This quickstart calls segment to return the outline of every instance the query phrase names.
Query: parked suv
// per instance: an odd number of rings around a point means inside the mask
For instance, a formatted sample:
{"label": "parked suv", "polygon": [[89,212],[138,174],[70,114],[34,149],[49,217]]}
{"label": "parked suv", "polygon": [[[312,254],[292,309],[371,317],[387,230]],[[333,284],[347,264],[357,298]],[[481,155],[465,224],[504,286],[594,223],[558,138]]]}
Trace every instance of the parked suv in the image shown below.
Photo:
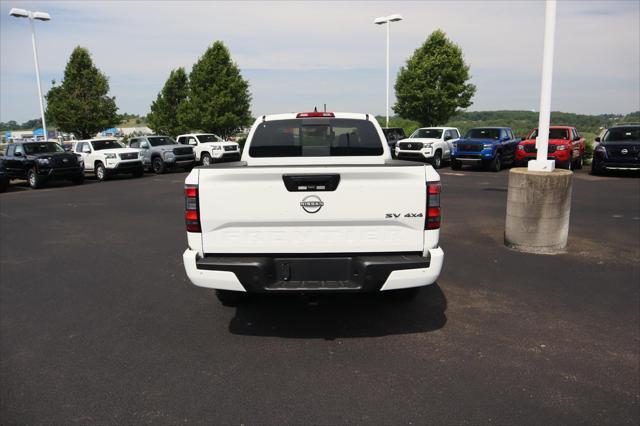
{"label": "parked suv", "polygon": [[214,134],[201,133],[197,134],[186,134],[177,136],[177,141],[179,144],[192,146],[195,154],[196,160],[207,166],[214,162],[227,161],[236,161],[240,159],[240,152],[239,145],[235,142],[226,141]]}
{"label": "parked suv", "polygon": [[441,127],[418,128],[409,138],[400,140],[396,145],[395,152],[397,158],[410,160],[429,161],[436,169],[440,168],[443,160],[450,160],[453,150],[453,144],[459,139],[460,135],[457,128]]}
{"label": "parked suv", "polygon": [[594,149],[591,172],[594,174],[600,174],[610,170],[640,170],[640,125],[618,125],[607,129],[602,138],[598,137],[594,140],[598,143]]}
{"label": "parked suv", "polygon": [[19,142],[10,144],[7,148],[4,160],[7,176],[11,179],[27,179],[31,188],[39,188],[45,185],[47,181],[57,179],[69,179],[75,184],[82,184],[84,180],[83,164],[76,154],[66,152],[57,142]]}
{"label": "parked suv", "polygon": [[167,169],[180,168],[189,171],[193,168],[195,161],[193,147],[179,144],[173,139],[167,136],[145,136],[132,138],[129,143],[130,148],[140,149],[142,156],[143,166],[150,169],[157,174],[163,174]]}
{"label": "parked suv", "polygon": [[[585,147],[585,139],[580,135],[575,127],[567,126],[550,126],[549,131],[548,154],[547,159],[555,161],[556,167],[567,169],[581,169]],[[536,142],[538,135],[538,130],[536,127],[527,138],[519,143],[516,152],[516,166],[524,166],[530,159],[535,159],[537,155]]]}
{"label": "parked suv", "polygon": [[513,163],[515,159],[516,148],[520,140],[514,136],[511,128],[505,127],[485,127],[470,129],[465,136],[457,141],[454,145],[454,151],[451,167],[455,170],[461,168],[463,164],[481,165],[495,172],[500,171],[503,165]]}
{"label": "parked suv", "polygon": [[382,128],[383,134],[384,134],[391,153],[394,154],[394,150],[398,141],[406,138],[406,135],[404,129],[399,127],[389,127],[385,128]]}
{"label": "parked suv", "polygon": [[131,148],[127,148],[115,139],[92,139],[78,141],[74,147],[74,152],[80,155],[84,161],[84,165],[85,171],[94,172],[96,177],[100,182],[106,180],[111,176],[118,174],[131,174],[135,177],[139,177],[143,176],[144,172],[140,150]]}

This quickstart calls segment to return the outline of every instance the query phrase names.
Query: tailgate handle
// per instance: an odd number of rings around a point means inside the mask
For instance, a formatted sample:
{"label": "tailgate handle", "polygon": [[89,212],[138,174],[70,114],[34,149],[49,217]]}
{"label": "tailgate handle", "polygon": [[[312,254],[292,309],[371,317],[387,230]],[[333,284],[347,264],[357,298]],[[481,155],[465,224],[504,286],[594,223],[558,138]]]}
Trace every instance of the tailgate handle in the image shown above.
{"label": "tailgate handle", "polygon": [[285,186],[289,192],[312,191],[332,191],[336,190],[340,181],[340,174],[328,174],[318,175],[314,174],[294,175],[286,174],[282,176]]}

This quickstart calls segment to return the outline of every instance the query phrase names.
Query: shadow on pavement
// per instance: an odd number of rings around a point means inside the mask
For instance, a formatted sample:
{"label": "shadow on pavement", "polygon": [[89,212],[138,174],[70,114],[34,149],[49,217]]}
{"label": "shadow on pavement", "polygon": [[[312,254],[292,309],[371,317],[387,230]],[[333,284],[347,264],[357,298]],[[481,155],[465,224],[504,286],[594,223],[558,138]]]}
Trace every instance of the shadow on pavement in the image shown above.
{"label": "shadow on pavement", "polygon": [[408,301],[395,300],[384,293],[378,294],[323,295],[314,300],[297,295],[253,295],[236,308],[236,312],[229,325],[229,331],[235,335],[268,336],[291,338],[320,338],[331,340],[338,338],[371,337],[400,334],[427,332],[443,328],[446,322],[447,299],[437,283],[422,289],[415,299]]}

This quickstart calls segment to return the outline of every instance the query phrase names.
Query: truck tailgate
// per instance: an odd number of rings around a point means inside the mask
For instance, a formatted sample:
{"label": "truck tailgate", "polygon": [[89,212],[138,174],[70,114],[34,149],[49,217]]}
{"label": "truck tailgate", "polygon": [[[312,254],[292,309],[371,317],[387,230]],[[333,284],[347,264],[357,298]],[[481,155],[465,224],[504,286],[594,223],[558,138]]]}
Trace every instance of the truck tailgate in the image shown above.
{"label": "truck tailgate", "polygon": [[[290,253],[344,253],[423,252],[426,197],[425,166],[417,163],[409,166],[341,166],[315,167],[311,166],[241,167],[213,167],[199,169],[199,198],[203,253],[232,254]],[[306,183],[329,187],[338,179],[337,187],[333,190],[310,190]]]}

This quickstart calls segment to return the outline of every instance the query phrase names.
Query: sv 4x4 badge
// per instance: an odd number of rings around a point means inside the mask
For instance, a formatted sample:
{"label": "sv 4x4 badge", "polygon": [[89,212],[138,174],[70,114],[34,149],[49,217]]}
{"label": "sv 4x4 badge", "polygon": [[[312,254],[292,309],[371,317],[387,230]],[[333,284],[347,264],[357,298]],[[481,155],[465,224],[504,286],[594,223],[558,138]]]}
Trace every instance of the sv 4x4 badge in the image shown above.
{"label": "sv 4x4 badge", "polygon": [[409,218],[422,218],[424,214],[420,213],[407,213],[403,215],[402,213],[387,213],[385,218],[398,218],[402,217]]}

